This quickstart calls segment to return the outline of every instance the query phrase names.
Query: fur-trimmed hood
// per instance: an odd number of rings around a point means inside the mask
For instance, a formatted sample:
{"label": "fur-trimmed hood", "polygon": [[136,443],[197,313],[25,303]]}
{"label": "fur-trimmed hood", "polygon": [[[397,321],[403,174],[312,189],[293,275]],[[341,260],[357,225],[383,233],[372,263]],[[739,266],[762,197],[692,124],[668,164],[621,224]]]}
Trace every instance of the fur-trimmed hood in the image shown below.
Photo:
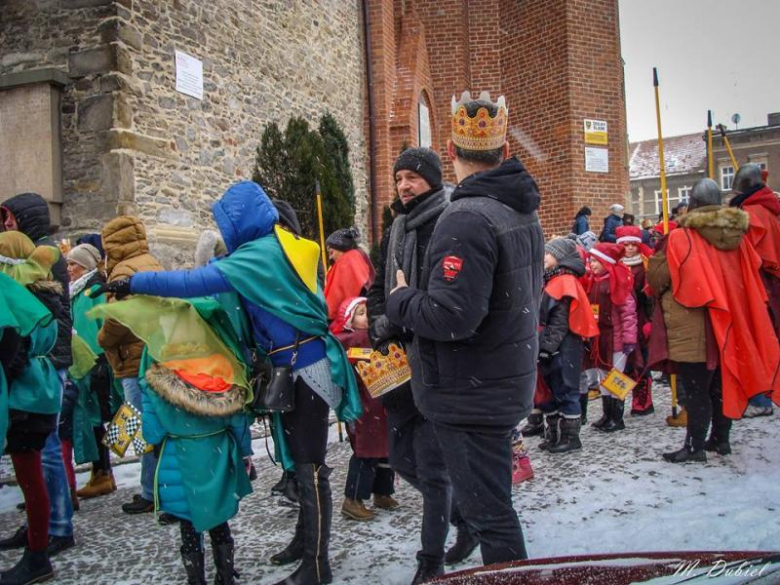
{"label": "fur-trimmed hood", "polygon": [[204,230],[198,239],[196,246],[194,257],[196,267],[206,266],[213,258],[221,256],[227,253],[227,249],[220,235],[216,232],[212,230]]}
{"label": "fur-trimmed hood", "polygon": [[155,362],[146,372],[146,380],[155,391],[166,401],[194,415],[214,417],[229,416],[237,413],[242,410],[246,400],[246,391],[238,386],[233,386],[227,391],[220,393],[212,393],[200,390],[186,383],[171,370]]}
{"label": "fur-trimmed hood", "polygon": [[749,229],[749,215],[745,212],[738,209],[718,206],[707,206],[694,209],[678,219],[679,227],[692,229],[696,231],[712,245],[721,250],[731,250],[736,249]]}

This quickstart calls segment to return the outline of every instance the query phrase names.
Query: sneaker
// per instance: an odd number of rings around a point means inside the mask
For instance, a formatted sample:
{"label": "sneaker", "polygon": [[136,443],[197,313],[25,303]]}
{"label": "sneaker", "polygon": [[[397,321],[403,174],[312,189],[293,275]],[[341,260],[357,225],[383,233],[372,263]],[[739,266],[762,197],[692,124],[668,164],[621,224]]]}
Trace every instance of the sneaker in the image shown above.
{"label": "sneaker", "polygon": [[132,502],[121,505],[124,513],[131,514],[135,514],[150,513],[154,511],[154,502],[145,499],[139,495],[135,495]]}
{"label": "sneaker", "polygon": [[765,416],[771,416],[773,413],[773,406],[758,406],[749,404],[743,414],[743,418],[751,418]]}
{"label": "sneaker", "polygon": [[22,525],[10,537],[0,540],[0,550],[9,550],[23,548],[27,546],[28,542],[28,530],[26,525]]}
{"label": "sneaker", "polygon": [[350,519],[358,521],[367,521],[372,519],[376,516],[374,512],[366,508],[362,501],[345,498],[342,507],[342,515]]}
{"label": "sneaker", "polygon": [[399,502],[389,495],[384,495],[374,494],[373,499],[373,503],[376,508],[387,510],[394,510],[400,507]]}
{"label": "sneaker", "polygon": [[62,552],[75,546],[75,541],[73,535],[63,537],[51,535],[48,542],[47,549],[47,553],[49,557],[53,557]]}

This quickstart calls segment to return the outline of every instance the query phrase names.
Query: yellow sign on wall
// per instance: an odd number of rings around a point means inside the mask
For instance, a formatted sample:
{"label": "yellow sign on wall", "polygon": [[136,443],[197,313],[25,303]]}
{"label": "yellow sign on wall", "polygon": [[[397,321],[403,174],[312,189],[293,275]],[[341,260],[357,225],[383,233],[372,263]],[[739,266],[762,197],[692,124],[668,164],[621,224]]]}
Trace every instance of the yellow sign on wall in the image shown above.
{"label": "yellow sign on wall", "polygon": [[608,127],[607,122],[602,120],[584,119],[584,139],[586,144],[603,145],[608,145]]}

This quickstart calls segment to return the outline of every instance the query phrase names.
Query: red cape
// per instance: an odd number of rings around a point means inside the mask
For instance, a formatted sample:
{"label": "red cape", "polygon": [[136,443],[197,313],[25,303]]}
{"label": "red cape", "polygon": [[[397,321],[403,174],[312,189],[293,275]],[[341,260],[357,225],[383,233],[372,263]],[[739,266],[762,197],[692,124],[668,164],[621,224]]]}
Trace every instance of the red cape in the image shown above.
{"label": "red cape", "polygon": [[569,314],[569,330],[584,338],[593,338],[599,335],[599,331],[587,294],[577,278],[570,274],[562,274],[551,279],[545,287],[545,292],[552,298],[559,301],[564,297],[572,298]]}
{"label": "red cape", "polygon": [[367,255],[359,249],[353,249],[343,254],[333,265],[327,274],[324,292],[328,308],[328,318],[331,322],[338,317],[338,309],[345,299],[359,296],[371,286],[375,275],[374,269]]}
{"label": "red cape", "polygon": [[747,237],[758,253],[762,260],[764,270],[776,277],[780,277],[780,216],[780,202],[775,194],[769,188],[765,187],[752,195],[740,207],[750,215],[750,227]]}
{"label": "red cape", "polygon": [[694,230],[683,228],[669,233],[667,253],[674,297],[681,305],[692,308],[706,307],[718,345],[723,386],[724,415],[734,419],[740,418],[752,396],[770,391],[775,402],[780,404],[780,350],[767,309],[767,297],[758,271],[762,260],[745,238],[736,250],[719,252]]}

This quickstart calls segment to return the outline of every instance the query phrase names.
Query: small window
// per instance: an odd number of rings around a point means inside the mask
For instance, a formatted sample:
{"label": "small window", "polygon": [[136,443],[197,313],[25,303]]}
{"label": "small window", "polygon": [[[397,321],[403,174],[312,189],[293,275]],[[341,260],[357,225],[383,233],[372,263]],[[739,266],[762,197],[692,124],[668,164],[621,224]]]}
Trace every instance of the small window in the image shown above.
{"label": "small window", "polygon": [[688,186],[678,188],[678,198],[679,202],[687,204],[690,194],[692,188]]}
{"label": "small window", "polygon": [[720,168],[721,178],[721,189],[724,191],[731,191],[735,174],[733,166],[724,166]]}
{"label": "small window", "polygon": [[[663,201],[660,189],[654,191],[655,197],[655,211],[659,216],[662,212],[663,206]],[[669,195],[669,191],[668,188],[666,193],[667,197],[667,204],[670,214],[672,209],[676,203],[677,199],[671,199]]]}
{"label": "small window", "polygon": [[432,143],[431,128],[430,113],[422,95],[421,94],[418,103],[418,147],[430,147]]}

